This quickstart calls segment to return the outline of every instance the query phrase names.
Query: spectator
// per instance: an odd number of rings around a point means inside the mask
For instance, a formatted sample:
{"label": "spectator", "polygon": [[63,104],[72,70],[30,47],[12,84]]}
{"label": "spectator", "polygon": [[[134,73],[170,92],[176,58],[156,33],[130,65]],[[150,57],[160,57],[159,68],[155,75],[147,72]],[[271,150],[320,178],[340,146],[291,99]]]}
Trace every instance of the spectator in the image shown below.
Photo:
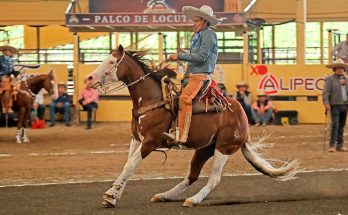
{"label": "spectator", "polygon": [[332,55],[336,57],[336,59],[341,59],[346,63],[348,63],[348,34],[346,34],[346,40],[340,42],[333,48]]}
{"label": "spectator", "polygon": [[50,105],[50,127],[53,127],[55,124],[55,113],[59,113],[64,114],[64,119],[66,127],[67,126],[71,126],[70,122],[71,120],[71,98],[66,92],[67,88],[65,84],[63,83],[59,83],[58,86],[58,94],[59,94],[57,99],[53,100],[52,101]]}
{"label": "spectator", "polygon": [[248,84],[244,82],[241,82],[236,85],[237,89],[237,91],[234,95],[233,93],[233,98],[237,100],[240,103],[244,110],[248,118],[249,125],[252,124],[253,124],[253,120],[251,110],[251,94],[248,90]]}
{"label": "spectator", "polygon": [[13,113],[12,106],[13,108],[13,101],[11,89],[11,75],[18,75],[18,74],[14,69],[14,65],[15,61],[12,59],[13,54],[17,53],[17,49],[11,46],[0,46],[0,51],[4,53],[0,57],[0,77],[1,83],[0,90],[1,94],[4,90],[4,92],[1,97],[2,99],[2,112],[4,113],[8,112],[9,113]]}
{"label": "spectator", "polygon": [[252,115],[255,122],[256,123],[255,126],[259,126],[261,125],[266,126],[267,124],[270,120],[272,116],[273,110],[273,106],[271,102],[267,99],[267,95],[263,94],[259,94],[258,97],[258,98],[252,105]]}
{"label": "spectator", "polygon": [[348,95],[348,83],[344,73],[348,68],[348,64],[344,63],[344,61],[339,59],[335,62],[331,64],[327,65],[327,67],[333,69],[334,73],[326,78],[324,87],[323,92],[323,102],[325,106],[325,109],[331,113],[331,131],[329,152],[333,152],[337,151],[348,152],[348,149],[344,145],[344,128],[346,124],[347,113]]}
{"label": "spectator", "polygon": [[44,120],[45,111],[45,107],[44,100],[43,90],[42,90],[36,95],[35,100],[33,105],[33,109],[34,115],[36,115],[40,120]]}
{"label": "spectator", "polygon": [[87,84],[86,87],[84,90],[82,90],[78,98],[79,103],[80,103],[85,111],[87,111],[87,125],[86,129],[91,129],[91,124],[92,112],[93,110],[98,108],[99,94],[97,90],[89,87]]}
{"label": "spectator", "polygon": [[226,86],[225,87],[224,83],[218,83],[218,86],[221,91],[222,95],[223,93],[223,96],[227,97],[225,96],[228,96],[228,92]]}

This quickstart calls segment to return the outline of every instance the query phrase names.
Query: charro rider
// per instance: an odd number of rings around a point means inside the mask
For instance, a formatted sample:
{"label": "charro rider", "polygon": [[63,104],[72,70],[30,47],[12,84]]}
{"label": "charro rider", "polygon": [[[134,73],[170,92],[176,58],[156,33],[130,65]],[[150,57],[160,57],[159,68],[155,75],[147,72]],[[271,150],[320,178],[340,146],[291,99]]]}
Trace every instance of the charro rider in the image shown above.
{"label": "charro rider", "polygon": [[[17,49],[11,46],[6,45],[4,46],[0,46],[0,51],[4,53],[3,54],[0,58],[0,78],[1,82],[0,91],[2,94],[1,98],[2,100],[2,112],[6,114],[6,111],[11,112],[13,112],[12,108],[13,104],[13,102],[11,90],[11,76],[12,74],[16,76],[17,75],[15,70],[14,69],[14,62],[13,57],[12,59],[13,54],[17,53]],[[6,106],[8,106],[8,110],[6,110]],[[7,97],[8,99],[5,98]]]}
{"label": "charro rider", "polygon": [[[193,21],[193,29],[194,33],[191,42],[191,48],[190,53],[182,52],[175,54],[169,56],[169,59],[174,61],[179,60],[188,62],[188,65],[183,82],[184,87],[179,100],[178,131],[177,129],[178,135],[174,132],[170,133],[163,133],[163,137],[172,142],[186,143],[192,115],[192,100],[197,94],[206,80],[210,79],[214,71],[214,68],[217,60],[218,52],[218,47],[217,34],[209,27],[220,24],[221,20],[217,18],[213,15],[213,11],[211,7],[206,5],[201,6],[203,7],[197,8],[189,6],[184,6],[182,10],[185,15],[191,20]],[[176,140],[177,135],[180,139]]]}

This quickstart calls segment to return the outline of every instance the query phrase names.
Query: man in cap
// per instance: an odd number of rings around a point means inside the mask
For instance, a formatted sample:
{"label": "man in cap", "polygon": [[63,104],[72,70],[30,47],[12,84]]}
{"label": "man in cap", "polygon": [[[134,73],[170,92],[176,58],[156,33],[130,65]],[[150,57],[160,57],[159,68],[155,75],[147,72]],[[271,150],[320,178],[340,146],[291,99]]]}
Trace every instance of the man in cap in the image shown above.
{"label": "man in cap", "polygon": [[61,82],[59,83],[58,84],[58,98],[52,101],[50,105],[50,127],[53,127],[55,124],[55,114],[59,112],[59,113],[64,114],[64,118],[65,124],[66,126],[70,126],[71,114],[71,97],[66,93],[67,88],[65,84],[66,83]]}
{"label": "man in cap", "polygon": [[341,59],[346,63],[348,63],[348,34],[346,34],[346,40],[338,43],[336,45],[333,49],[332,51],[332,55],[336,57],[337,59]]}
{"label": "man in cap", "polygon": [[[11,75],[17,75],[15,70],[14,69],[14,62],[13,57],[12,59],[13,54],[17,53],[17,49],[11,46],[6,45],[4,46],[0,46],[0,50],[3,54],[0,58],[0,79],[1,81],[0,92],[6,91],[2,94],[2,112],[4,113],[9,112],[9,113],[13,112],[12,107],[13,105],[13,101],[11,93]],[[6,107],[7,105],[8,109]]]}
{"label": "man in cap", "polygon": [[324,87],[323,92],[323,101],[326,111],[330,111],[331,115],[331,130],[329,152],[333,152],[338,151],[347,152],[348,150],[344,145],[344,129],[346,122],[347,115],[348,93],[348,84],[345,72],[348,68],[348,64],[344,63],[344,60],[338,59],[337,61],[331,64],[327,65],[328,68],[332,69],[334,73],[326,78]]}
{"label": "man in cap", "polygon": [[270,100],[267,99],[267,95],[263,93],[262,93],[258,95],[258,99],[252,104],[252,110],[251,110],[253,118],[256,124],[255,125],[255,126],[259,126],[261,125],[266,126],[267,124],[270,120],[272,116],[273,110],[273,105]]}
{"label": "man in cap", "polygon": [[169,56],[169,59],[174,61],[178,60],[188,62],[188,65],[183,82],[184,87],[181,95],[179,99],[179,107],[178,124],[179,140],[176,140],[176,133],[163,133],[163,137],[169,141],[173,142],[186,143],[192,115],[192,100],[197,94],[205,81],[211,79],[217,59],[218,53],[218,47],[217,34],[209,27],[217,25],[222,21],[213,15],[213,11],[210,6],[204,5],[202,7],[198,8],[188,6],[184,6],[182,10],[188,19],[193,20],[193,29],[194,33],[191,42],[191,49],[189,53],[181,52]]}
{"label": "man in cap", "polygon": [[240,103],[244,110],[248,118],[249,125],[250,124],[252,124],[253,119],[252,121],[251,106],[251,94],[248,90],[249,85],[245,82],[241,82],[236,85],[237,89],[237,91],[232,97],[238,101]]}

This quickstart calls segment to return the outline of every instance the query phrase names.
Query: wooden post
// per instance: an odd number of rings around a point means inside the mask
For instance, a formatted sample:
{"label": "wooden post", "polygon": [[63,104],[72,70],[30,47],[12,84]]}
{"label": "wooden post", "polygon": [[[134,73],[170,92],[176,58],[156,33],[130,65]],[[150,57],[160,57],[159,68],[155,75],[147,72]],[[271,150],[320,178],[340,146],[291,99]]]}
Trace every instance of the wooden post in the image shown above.
{"label": "wooden post", "polygon": [[247,81],[248,73],[248,58],[249,51],[248,42],[248,32],[244,31],[243,34],[243,54],[242,75],[242,79],[243,81]]}
{"label": "wooden post", "polygon": [[117,48],[120,43],[120,33],[116,32],[114,32],[115,36],[115,41],[114,39],[115,45],[114,43],[114,48]]}
{"label": "wooden post", "polygon": [[297,64],[305,64],[305,28],[307,16],[306,13],[307,15],[307,0],[297,0],[297,4],[296,21],[296,46],[297,60]]}
{"label": "wooden post", "polygon": [[262,64],[262,56],[263,58],[262,54],[261,41],[261,37],[260,28],[257,32],[257,62],[258,64]]}
{"label": "wooden post", "polygon": [[[80,59],[79,61],[80,53],[80,46],[79,48],[80,39],[78,33],[74,33],[73,48],[74,59],[73,68],[73,75],[74,87],[74,91],[73,98],[74,104],[78,104],[78,101],[77,101],[80,90],[79,81],[80,81],[79,74],[79,67]],[[78,114],[78,108],[75,108],[75,114],[73,115],[77,116]],[[77,119],[78,124],[79,123],[79,119]]]}
{"label": "wooden post", "polygon": [[275,27],[273,24],[272,29],[272,63],[275,64]]}
{"label": "wooden post", "polygon": [[324,26],[322,20],[320,23],[320,64],[324,64]]}
{"label": "wooden post", "polygon": [[159,63],[163,61],[164,52],[163,51],[163,35],[162,33],[158,33],[158,51],[159,57],[158,59]]}
{"label": "wooden post", "polygon": [[332,38],[333,36],[332,29],[329,29],[328,32],[328,63],[331,64],[333,60],[332,52],[333,48],[332,39],[334,38]]}

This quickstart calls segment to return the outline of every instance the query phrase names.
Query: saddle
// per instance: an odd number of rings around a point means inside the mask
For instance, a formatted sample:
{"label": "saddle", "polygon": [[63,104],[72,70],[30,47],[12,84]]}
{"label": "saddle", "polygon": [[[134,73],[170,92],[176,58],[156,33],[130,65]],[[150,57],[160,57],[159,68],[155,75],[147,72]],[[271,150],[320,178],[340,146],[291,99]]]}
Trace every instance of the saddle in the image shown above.
{"label": "saddle", "polygon": [[[221,112],[229,108],[230,104],[220,91],[217,84],[214,80],[209,80],[204,83],[202,87],[192,102],[192,114],[197,114],[206,113],[210,112],[217,113]],[[162,92],[166,109],[172,112],[176,117],[179,109],[179,98],[181,93],[182,87],[181,81],[179,79],[171,78],[164,76],[161,81]]]}

